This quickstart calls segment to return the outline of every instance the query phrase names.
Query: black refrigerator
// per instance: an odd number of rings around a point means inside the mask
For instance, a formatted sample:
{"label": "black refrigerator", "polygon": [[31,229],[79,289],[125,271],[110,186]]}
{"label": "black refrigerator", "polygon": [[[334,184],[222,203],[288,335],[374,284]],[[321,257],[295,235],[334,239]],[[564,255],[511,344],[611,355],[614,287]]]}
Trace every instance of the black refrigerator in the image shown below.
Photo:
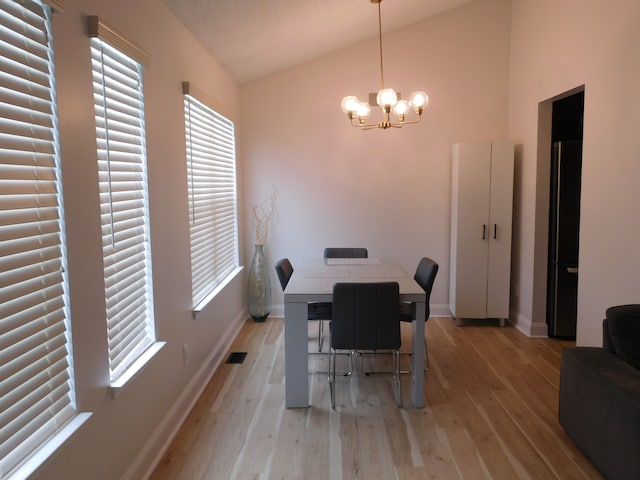
{"label": "black refrigerator", "polygon": [[550,204],[548,286],[547,323],[550,337],[575,338],[577,314],[577,293],[579,273],[578,263],[579,241],[582,141],[563,141],[553,143],[551,161],[551,193]]}

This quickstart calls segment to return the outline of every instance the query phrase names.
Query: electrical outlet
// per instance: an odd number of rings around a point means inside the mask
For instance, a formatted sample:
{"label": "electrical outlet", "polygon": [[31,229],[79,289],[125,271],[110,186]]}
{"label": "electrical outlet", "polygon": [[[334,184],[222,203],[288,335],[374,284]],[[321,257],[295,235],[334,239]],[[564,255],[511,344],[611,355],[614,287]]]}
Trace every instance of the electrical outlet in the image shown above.
{"label": "electrical outlet", "polygon": [[188,360],[188,351],[189,353],[188,345],[186,344],[184,344],[182,350],[183,364],[186,365]]}

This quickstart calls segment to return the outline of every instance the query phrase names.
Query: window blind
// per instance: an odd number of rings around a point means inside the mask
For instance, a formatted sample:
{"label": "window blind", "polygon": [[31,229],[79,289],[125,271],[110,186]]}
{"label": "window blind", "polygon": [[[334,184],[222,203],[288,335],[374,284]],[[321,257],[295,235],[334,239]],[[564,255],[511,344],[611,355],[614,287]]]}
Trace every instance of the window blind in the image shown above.
{"label": "window blind", "polygon": [[110,373],[111,382],[116,382],[132,363],[155,342],[153,319],[152,292],[147,190],[146,160],[141,65],[98,38],[91,38],[91,46],[97,139],[105,289]]}
{"label": "window blind", "polygon": [[189,201],[190,207],[190,231],[192,294],[195,310],[199,309],[198,304],[206,300],[211,293],[239,264],[238,258],[235,135],[233,122],[219,114],[189,94],[185,94],[184,99]]}
{"label": "window blind", "polygon": [[55,435],[75,415],[75,401],[73,388],[69,318],[67,307],[67,290],[58,143],[51,40],[50,8],[37,0],[0,0],[0,256],[2,260],[0,266],[0,478],[5,478],[36,450]]}

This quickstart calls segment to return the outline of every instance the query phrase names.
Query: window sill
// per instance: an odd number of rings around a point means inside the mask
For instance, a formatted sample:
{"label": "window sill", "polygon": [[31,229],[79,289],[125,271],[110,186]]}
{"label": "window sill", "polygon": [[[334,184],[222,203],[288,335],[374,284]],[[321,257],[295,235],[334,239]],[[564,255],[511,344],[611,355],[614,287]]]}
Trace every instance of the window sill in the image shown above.
{"label": "window sill", "polygon": [[111,382],[109,389],[114,399],[120,394],[133,378],[137,377],[147,366],[151,361],[166,344],[166,342],[156,342],[148,348],[116,381]]}
{"label": "window sill", "polygon": [[215,287],[213,291],[194,307],[192,312],[194,320],[200,312],[225,288],[227,287],[244,268],[243,266],[238,266],[221,282]]}
{"label": "window sill", "polygon": [[57,433],[48,441],[38,449],[19,467],[13,471],[6,477],[1,478],[8,480],[15,480],[28,478],[37,473],[46,466],[49,461],[53,459],[56,455],[87,421],[91,417],[92,413],[88,412],[82,412],[77,414]]}

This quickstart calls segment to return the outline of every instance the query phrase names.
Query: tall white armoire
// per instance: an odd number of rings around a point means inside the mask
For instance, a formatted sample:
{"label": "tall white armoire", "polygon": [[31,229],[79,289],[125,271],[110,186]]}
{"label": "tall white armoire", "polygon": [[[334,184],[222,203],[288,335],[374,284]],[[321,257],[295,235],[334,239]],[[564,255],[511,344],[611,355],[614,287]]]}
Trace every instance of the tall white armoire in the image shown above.
{"label": "tall white armoire", "polygon": [[500,319],[501,326],[509,316],[514,165],[514,147],[512,143],[500,142],[496,143],[458,143],[453,146],[450,272],[450,310],[457,323],[462,319],[480,319],[491,318]]}

